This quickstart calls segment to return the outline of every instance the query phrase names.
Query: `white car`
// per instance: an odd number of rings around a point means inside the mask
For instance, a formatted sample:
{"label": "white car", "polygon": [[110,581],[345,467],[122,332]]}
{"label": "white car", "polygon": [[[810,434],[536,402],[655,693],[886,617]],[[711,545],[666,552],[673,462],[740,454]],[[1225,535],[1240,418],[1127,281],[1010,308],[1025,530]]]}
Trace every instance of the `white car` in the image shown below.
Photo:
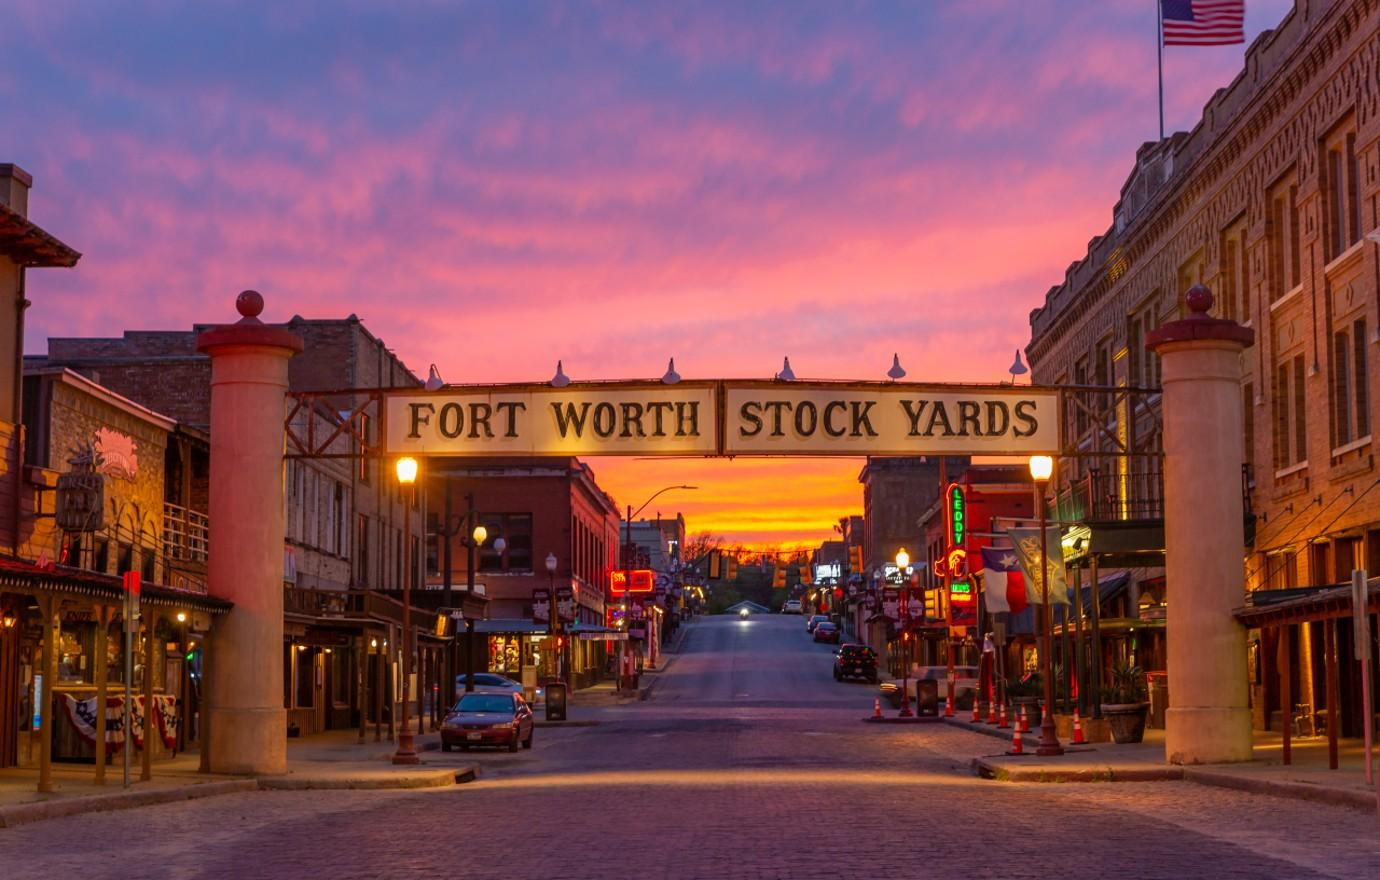
{"label": "white car", "polygon": [[[502,694],[516,694],[525,698],[524,688],[521,683],[494,673],[475,673],[473,693]],[[462,696],[465,692],[466,676],[462,674],[456,676],[456,693]],[[544,702],[544,689],[537,687],[533,704]]]}
{"label": "white car", "polygon": [[798,614],[802,613],[802,605],[799,599],[790,599],[785,602],[782,608],[782,613],[791,614]]}

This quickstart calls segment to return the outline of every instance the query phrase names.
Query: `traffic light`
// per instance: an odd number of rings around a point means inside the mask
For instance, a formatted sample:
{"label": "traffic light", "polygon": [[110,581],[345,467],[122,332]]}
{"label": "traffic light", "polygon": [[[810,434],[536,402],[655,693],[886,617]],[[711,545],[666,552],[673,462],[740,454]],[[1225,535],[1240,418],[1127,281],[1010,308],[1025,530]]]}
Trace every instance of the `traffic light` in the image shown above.
{"label": "traffic light", "polygon": [[864,569],[863,556],[863,548],[859,545],[850,545],[848,549],[848,554],[849,570],[853,572],[862,572]]}
{"label": "traffic light", "polygon": [[726,560],[726,570],[725,579],[729,581],[735,581],[737,578],[737,566],[738,562],[736,556],[729,556]]}
{"label": "traffic light", "polygon": [[712,580],[717,580],[721,579],[721,551],[714,550],[709,554],[708,571],[708,577]]}
{"label": "traffic light", "polygon": [[784,567],[778,566],[774,572],[772,587],[776,589],[784,589],[786,586],[786,571]]}

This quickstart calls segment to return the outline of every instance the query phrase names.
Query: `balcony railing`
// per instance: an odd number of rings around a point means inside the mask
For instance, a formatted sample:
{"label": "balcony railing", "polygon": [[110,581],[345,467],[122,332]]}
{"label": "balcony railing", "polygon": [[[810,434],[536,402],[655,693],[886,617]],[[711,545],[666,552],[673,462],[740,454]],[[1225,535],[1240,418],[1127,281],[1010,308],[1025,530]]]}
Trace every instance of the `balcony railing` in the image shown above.
{"label": "balcony railing", "polygon": [[165,502],[164,509],[164,556],[166,560],[203,563],[207,562],[209,521],[207,514]]}
{"label": "balcony railing", "polygon": [[1129,460],[1126,469],[1119,473],[1106,473],[1093,469],[1081,478],[1060,488],[1055,498],[1057,518],[1064,521],[1116,521],[1161,519],[1163,515],[1163,481],[1162,460],[1155,458],[1143,457]]}

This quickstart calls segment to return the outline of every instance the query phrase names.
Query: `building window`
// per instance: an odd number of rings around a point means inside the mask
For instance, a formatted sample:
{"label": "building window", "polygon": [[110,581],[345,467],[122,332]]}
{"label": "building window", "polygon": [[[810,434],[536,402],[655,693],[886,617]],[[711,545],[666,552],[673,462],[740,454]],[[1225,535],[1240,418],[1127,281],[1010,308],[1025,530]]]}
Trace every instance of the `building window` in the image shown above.
{"label": "building window", "polygon": [[1333,377],[1331,392],[1333,412],[1333,435],[1334,447],[1339,447],[1368,436],[1370,432],[1365,318],[1360,318],[1334,333],[1332,356]]}
{"label": "building window", "polygon": [[1301,282],[1300,235],[1297,201],[1297,186],[1291,176],[1272,187],[1269,198],[1269,213],[1267,223],[1270,268],[1268,281],[1273,302],[1281,298]]}
{"label": "building window", "polygon": [[315,706],[315,682],[316,650],[305,646],[299,646],[296,652],[295,674],[296,688],[296,708],[310,708]]}
{"label": "building window", "polygon": [[1309,545],[1309,572],[1311,585],[1322,585],[1331,583],[1330,546],[1325,542],[1320,542]]}
{"label": "building window", "polygon": [[1180,316],[1186,315],[1186,307],[1184,303],[1184,294],[1195,285],[1201,283],[1203,276],[1203,255],[1201,250],[1195,253],[1179,267],[1177,278],[1178,287],[1177,294]]}
{"label": "building window", "polygon": [[1293,551],[1270,554],[1265,556],[1266,589],[1281,589],[1297,586],[1298,579],[1297,572],[1297,557]]}
{"label": "building window", "polygon": [[1333,541],[1333,562],[1335,579],[1339,581],[1349,581],[1352,572],[1358,565],[1359,538],[1353,537],[1349,538],[1339,538]]}
{"label": "building window", "polygon": [[367,445],[371,442],[371,430],[372,426],[370,416],[361,412],[357,417],[357,427],[359,439],[358,480],[367,485],[370,481],[370,457],[365,454]]}
{"label": "building window", "polygon": [[1255,461],[1255,425],[1253,400],[1254,396],[1254,384],[1249,382],[1243,386],[1243,407],[1245,438],[1245,460],[1248,464]]}
{"label": "building window", "polygon": [[1360,185],[1355,152],[1355,131],[1339,131],[1328,137],[1324,145],[1324,163],[1328,259],[1334,259],[1360,240]]}
{"label": "building window", "polygon": [[1303,355],[1299,354],[1278,366],[1272,380],[1272,402],[1274,422],[1274,463],[1277,471],[1305,461],[1307,457],[1306,438],[1307,419],[1304,396],[1305,392],[1305,372]]}
{"label": "building window", "polygon": [[[480,518],[488,532],[488,537],[481,549],[477,567],[482,571],[532,571],[532,514],[518,514],[483,514]],[[495,539],[501,535],[506,545],[500,554],[495,548]]]}
{"label": "building window", "polygon": [[355,578],[357,583],[363,584],[367,582],[369,575],[369,530],[368,517],[363,514],[358,514],[356,520],[356,529],[354,553],[355,557]]}
{"label": "building window", "polygon": [[1246,242],[1246,221],[1243,216],[1222,233],[1220,254],[1221,272],[1218,294],[1218,311],[1220,316],[1226,319],[1247,322],[1249,318],[1248,298],[1249,294],[1249,269]]}

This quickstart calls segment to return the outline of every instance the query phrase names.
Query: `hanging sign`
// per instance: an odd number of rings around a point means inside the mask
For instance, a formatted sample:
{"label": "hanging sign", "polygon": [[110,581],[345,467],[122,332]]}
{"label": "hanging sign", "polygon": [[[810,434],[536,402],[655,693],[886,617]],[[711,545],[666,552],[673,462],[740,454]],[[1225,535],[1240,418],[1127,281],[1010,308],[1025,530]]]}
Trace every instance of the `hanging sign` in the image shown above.
{"label": "hanging sign", "polygon": [[575,604],[573,587],[568,586],[561,586],[556,588],[554,597],[557,607],[558,619],[566,623],[573,622],[575,618]]}
{"label": "hanging sign", "polygon": [[683,382],[672,386],[658,383],[581,383],[559,388],[547,386],[490,386],[398,395],[387,398],[387,451],[396,454],[589,456],[594,455],[708,455],[716,453],[717,437],[716,385],[711,382]]}
{"label": "hanging sign", "polygon": [[532,595],[532,618],[535,623],[546,623],[550,621],[551,594],[547,588],[534,588]]}
{"label": "hanging sign", "polygon": [[1028,386],[725,380],[666,384],[651,382],[572,383],[559,388],[548,385],[485,385],[390,393],[386,396],[384,450],[387,454],[579,456],[612,455],[777,455],[840,456],[952,454],[1020,455],[1057,453],[1059,446],[1059,391]]}
{"label": "hanging sign", "polygon": [[899,590],[892,587],[884,587],[882,590],[882,603],[883,615],[888,618],[894,620],[900,620],[900,615]]}

